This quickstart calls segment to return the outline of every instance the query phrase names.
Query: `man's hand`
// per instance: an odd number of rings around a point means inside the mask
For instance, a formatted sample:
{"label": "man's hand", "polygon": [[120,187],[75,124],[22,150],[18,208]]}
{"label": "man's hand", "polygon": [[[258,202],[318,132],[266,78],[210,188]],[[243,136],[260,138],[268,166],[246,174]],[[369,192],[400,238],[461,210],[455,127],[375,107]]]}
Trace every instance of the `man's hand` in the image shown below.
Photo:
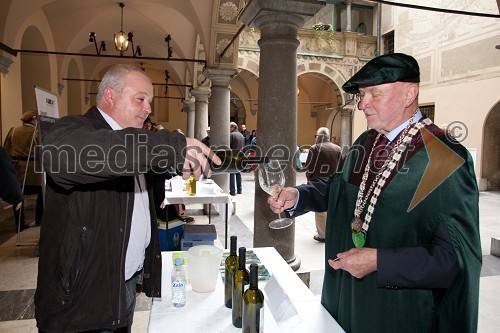
{"label": "man's hand", "polygon": [[208,147],[196,139],[186,137],[186,154],[184,163],[182,171],[183,175],[183,179],[188,179],[193,171],[195,179],[199,179],[202,173],[203,172],[209,178],[211,174],[211,169],[207,157],[211,159],[216,165],[220,165],[222,162],[218,156]]}
{"label": "man's hand", "polygon": [[298,195],[298,190],[293,187],[286,187],[281,190],[278,197],[268,196],[268,202],[272,211],[275,213],[282,213],[286,209],[294,207],[297,201]]}
{"label": "man's hand", "polygon": [[367,275],[377,270],[377,249],[369,248],[353,248],[345,252],[341,253],[337,255],[338,260],[327,259],[329,264],[334,270],[342,269],[348,272],[353,276],[357,278],[362,278]]}

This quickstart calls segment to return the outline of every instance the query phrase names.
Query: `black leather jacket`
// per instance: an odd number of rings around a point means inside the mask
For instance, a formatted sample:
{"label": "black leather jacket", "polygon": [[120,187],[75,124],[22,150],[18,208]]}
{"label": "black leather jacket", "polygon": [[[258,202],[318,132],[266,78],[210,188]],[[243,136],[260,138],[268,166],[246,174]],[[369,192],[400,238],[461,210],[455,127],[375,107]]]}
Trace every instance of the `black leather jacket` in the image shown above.
{"label": "black leather jacket", "polygon": [[[83,116],[68,116],[58,120],[43,141],[43,163],[47,174],[46,203],[40,238],[40,252],[37,287],[35,298],[35,312],[38,328],[45,332],[78,332],[105,328],[114,329],[127,325],[125,302],[125,279],[124,272],[126,252],[130,233],[134,196],[134,176],[166,164],[171,167],[183,162],[181,152],[186,143],[183,135],[165,131],[155,132],[132,128],[116,131],[111,130],[96,108],[92,108]],[[161,255],[150,178],[146,173],[150,198],[151,226],[151,241],[146,251],[143,275],[143,290],[148,296],[161,297]],[[133,158],[137,144],[130,144],[128,140],[141,143],[141,154],[139,158]],[[165,149],[171,154],[158,156],[158,147],[171,146]],[[113,158],[102,159],[100,153],[108,158],[115,149],[124,151]],[[66,157],[62,150],[76,156]],[[90,153],[93,148],[98,155]]]}

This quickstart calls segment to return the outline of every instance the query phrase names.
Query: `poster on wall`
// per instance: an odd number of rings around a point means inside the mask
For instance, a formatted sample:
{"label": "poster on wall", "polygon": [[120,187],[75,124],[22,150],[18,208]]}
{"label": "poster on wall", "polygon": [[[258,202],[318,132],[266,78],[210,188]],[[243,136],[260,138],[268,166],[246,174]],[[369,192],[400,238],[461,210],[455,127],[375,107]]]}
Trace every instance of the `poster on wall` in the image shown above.
{"label": "poster on wall", "polygon": [[50,129],[59,117],[58,104],[57,96],[54,94],[42,88],[35,86],[35,91],[38,113],[38,121],[41,141],[43,145],[44,136]]}

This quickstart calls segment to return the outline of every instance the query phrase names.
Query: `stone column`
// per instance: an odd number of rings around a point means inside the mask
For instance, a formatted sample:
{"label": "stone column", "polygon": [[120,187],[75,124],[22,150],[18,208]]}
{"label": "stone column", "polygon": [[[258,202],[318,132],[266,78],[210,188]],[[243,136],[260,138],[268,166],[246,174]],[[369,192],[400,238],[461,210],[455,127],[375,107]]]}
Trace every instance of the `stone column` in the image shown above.
{"label": "stone column", "polygon": [[[239,69],[207,68],[204,73],[205,77],[209,78],[212,82],[210,103],[211,115],[211,119],[210,123],[211,131],[210,142],[211,146],[224,146],[229,147],[230,140],[229,135],[230,111],[230,80],[239,73]],[[214,180],[224,192],[229,193],[229,174],[224,173],[212,176]]]}
{"label": "stone column", "polygon": [[208,100],[210,96],[210,87],[201,86],[191,90],[191,95],[195,97],[195,117],[194,134],[194,138],[201,140],[206,134],[206,130],[208,126]]}
{"label": "stone column", "polygon": [[194,138],[195,136],[195,98],[191,97],[190,99],[183,100],[184,110],[187,114],[187,131],[186,136]]}
{"label": "stone column", "polygon": [[351,126],[351,113],[352,109],[344,108],[341,111],[341,124],[340,145],[342,149],[342,154],[345,155],[352,144],[351,139],[352,141]]}
{"label": "stone column", "polygon": [[[248,25],[260,29],[261,37],[258,42],[260,49],[259,82],[259,109],[257,117],[258,141],[258,147],[272,159],[271,152],[275,147],[282,147],[286,153],[284,157],[287,161],[283,164],[286,181],[286,186],[295,186],[296,176],[293,166],[293,156],[296,150],[297,104],[297,48],[299,44],[297,37],[297,32],[300,27],[325,5],[315,0],[297,0],[291,1],[261,0],[250,2],[241,15],[241,21]],[[254,226],[254,247],[273,246],[295,271],[300,267],[300,259],[294,255],[295,225],[281,230],[271,230],[267,224],[279,216],[271,211],[267,202],[268,194],[261,190],[257,179],[255,187]]]}
{"label": "stone column", "polygon": [[346,0],[347,11],[346,14],[346,31],[350,32],[351,30],[352,32],[352,0]]}

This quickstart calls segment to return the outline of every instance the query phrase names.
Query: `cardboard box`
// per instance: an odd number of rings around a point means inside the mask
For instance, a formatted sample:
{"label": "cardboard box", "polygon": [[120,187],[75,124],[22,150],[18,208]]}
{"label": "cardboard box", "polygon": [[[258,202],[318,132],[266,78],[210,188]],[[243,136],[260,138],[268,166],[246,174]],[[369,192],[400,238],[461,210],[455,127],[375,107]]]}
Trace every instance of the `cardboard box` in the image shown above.
{"label": "cardboard box", "polygon": [[158,229],[160,241],[161,251],[181,251],[181,240],[184,234],[185,222],[181,220],[176,219],[168,222],[168,234],[166,228],[166,222],[162,220],[158,219]]}

